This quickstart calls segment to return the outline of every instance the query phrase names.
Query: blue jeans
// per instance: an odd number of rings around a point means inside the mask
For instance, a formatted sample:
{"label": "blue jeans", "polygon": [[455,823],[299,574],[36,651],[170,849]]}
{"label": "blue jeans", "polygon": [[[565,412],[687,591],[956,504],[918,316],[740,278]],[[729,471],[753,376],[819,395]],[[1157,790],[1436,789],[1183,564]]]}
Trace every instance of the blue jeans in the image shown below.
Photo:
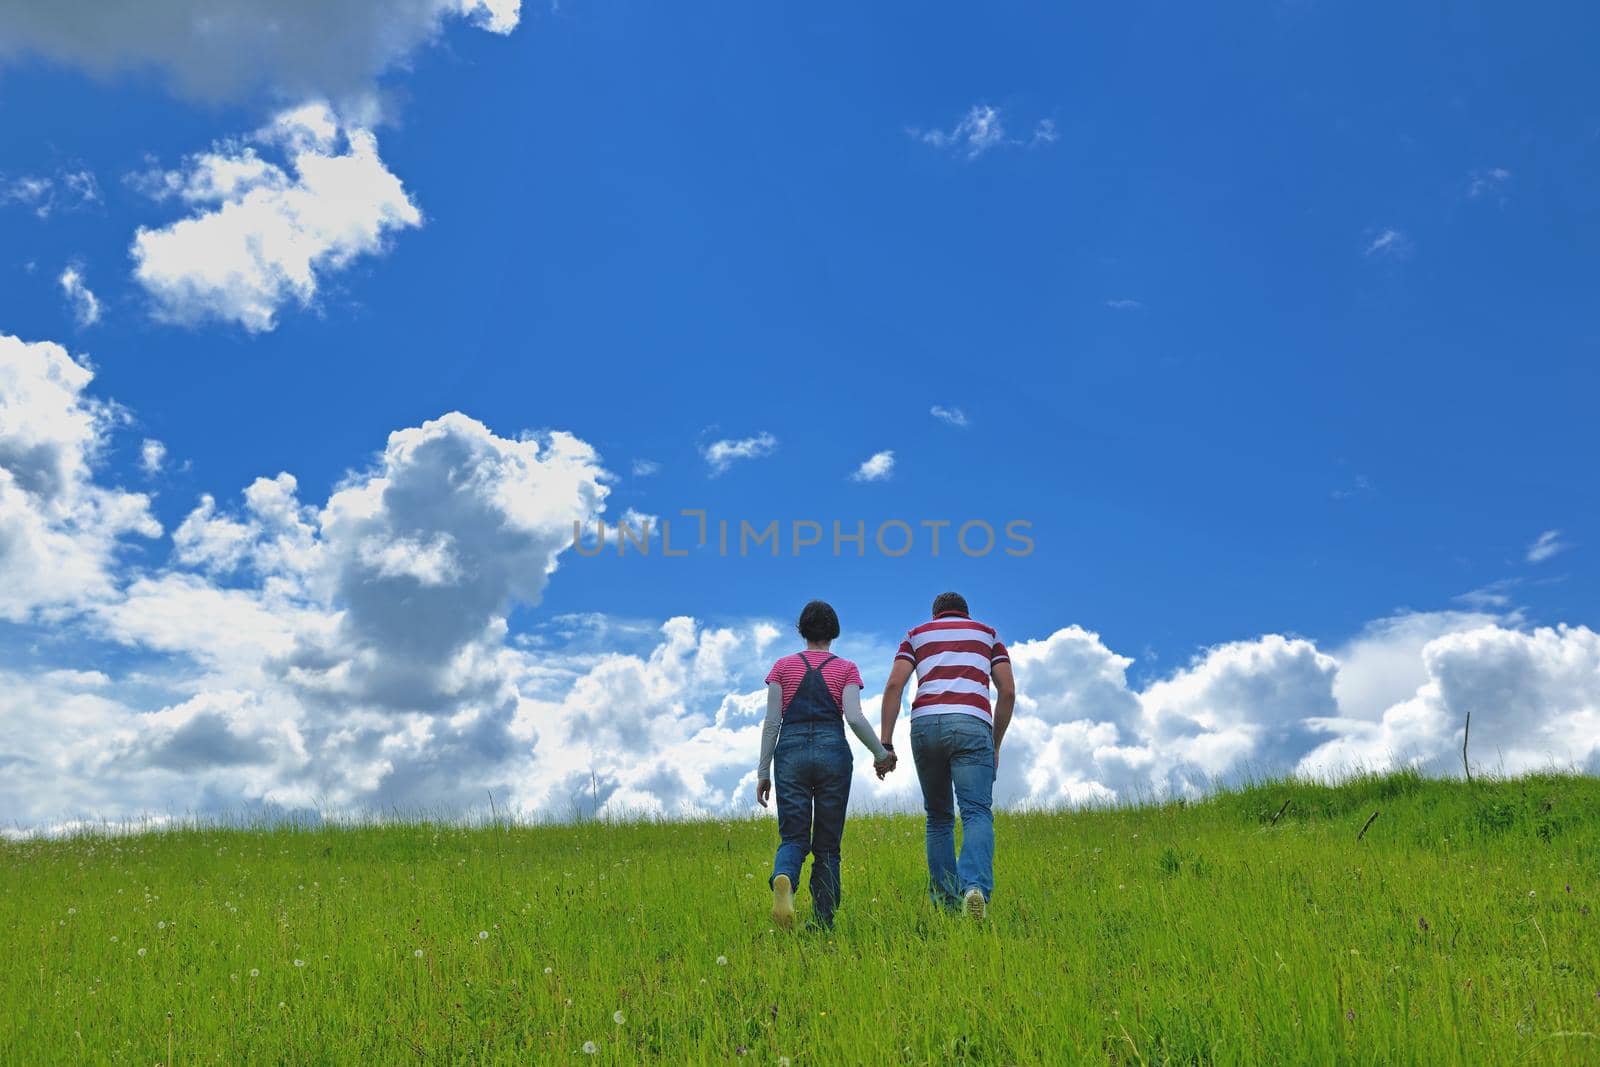
{"label": "blue jeans", "polygon": [[782,727],[774,754],[774,782],[781,843],[777,849],[772,877],[787,874],[792,886],[798,887],[801,868],[808,851],[813,857],[810,886],[816,923],[830,927],[841,895],[840,874],[840,848],[854,765],[841,723],[803,723]]}
{"label": "blue jeans", "polygon": [[[924,715],[911,722],[912,752],[923,794],[927,816],[926,849],[930,878],[930,894],[935,903],[955,908],[967,890],[977,887],[987,900],[992,895],[994,840],[991,806],[996,767],[992,728],[979,718],[961,712]],[[963,839],[958,862],[954,842],[955,807],[951,792],[962,816]]]}

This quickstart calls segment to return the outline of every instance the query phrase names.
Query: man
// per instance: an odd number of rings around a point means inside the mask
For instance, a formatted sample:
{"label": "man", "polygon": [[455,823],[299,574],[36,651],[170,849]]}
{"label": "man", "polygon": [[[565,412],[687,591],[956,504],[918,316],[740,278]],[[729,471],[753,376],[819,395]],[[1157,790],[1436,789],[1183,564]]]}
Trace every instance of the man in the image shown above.
{"label": "man", "polygon": [[[931,620],[911,629],[898,649],[881,703],[880,739],[893,758],[892,737],[906,682],[915,668],[919,682],[910,712],[912,752],[927,809],[926,850],[930,876],[930,893],[935,903],[953,910],[963,906],[972,918],[982,921],[993,887],[994,840],[991,802],[1001,742],[1012,717],[1016,693],[1009,656],[994,629],[972,619],[963,596],[947,591],[934,599]],[[955,854],[952,791],[961,816],[963,837],[959,860]],[[991,679],[997,694],[992,710],[989,695]]]}

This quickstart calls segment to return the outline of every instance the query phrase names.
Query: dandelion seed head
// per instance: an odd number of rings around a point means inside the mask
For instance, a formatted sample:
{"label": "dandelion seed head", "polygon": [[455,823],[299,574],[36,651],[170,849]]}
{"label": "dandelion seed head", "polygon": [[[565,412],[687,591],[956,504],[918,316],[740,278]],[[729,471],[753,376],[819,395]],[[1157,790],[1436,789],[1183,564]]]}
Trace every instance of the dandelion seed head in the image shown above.
{"label": "dandelion seed head", "polygon": [[478,935],[478,940],[487,940],[489,936],[488,930],[481,930]]}
{"label": "dandelion seed head", "polygon": [[618,1010],[613,1013],[613,1020],[615,1024],[620,1025],[625,1024],[625,1016],[623,1011]]}
{"label": "dandelion seed head", "polygon": [[258,968],[252,968],[249,972],[249,976],[252,978],[256,978],[260,976],[260,972]]}
{"label": "dandelion seed head", "polygon": [[303,968],[305,965],[305,961],[297,958],[293,960],[293,965],[297,968]]}
{"label": "dandelion seed head", "polygon": [[144,957],[147,952],[146,948],[140,946],[137,950],[137,955],[140,957]]}
{"label": "dandelion seed head", "polygon": [[419,959],[423,957],[424,953],[422,949],[418,948],[419,949],[415,949],[413,953],[414,957]]}
{"label": "dandelion seed head", "polygon": [[724,955],[719,955],[716,960],[717,965],[722,966],[726,966],[728,963],[728,958]]}
{"label": "dandelion seed head", "polygon": [[165,920],[160,920],[157,925],[158,930],[163,930],[166,928],[167,924]]}
{"label": "dandelion seed head", "polygon": [[582,1052],[587,1055],[595,1055],[598,1051],[598,1046],[593,1040],[583,1042]]}
{"label": "dandelion seed head", "polygon": [[549,975],[553,973],[553,967],[549,966],[545,966],[543,973]]}

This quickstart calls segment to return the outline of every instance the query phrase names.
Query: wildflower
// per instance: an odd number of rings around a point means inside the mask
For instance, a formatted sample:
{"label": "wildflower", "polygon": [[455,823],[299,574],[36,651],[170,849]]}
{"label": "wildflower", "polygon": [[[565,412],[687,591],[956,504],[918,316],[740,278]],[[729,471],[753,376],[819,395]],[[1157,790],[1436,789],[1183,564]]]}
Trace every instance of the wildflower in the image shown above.
{"label": "wildflower", "polygon": [[488,940],[489,935],[487,930],[481,930],[478,935],[478,940]]}
{"label": "wildflower", "polygon": [[726,966],[728,962],[726,955],[719,955],[716,960],[717,965],[722,966]]}
{"label": "wildflower", "polygon": [[618,1010],[614,1012],[612,1017],[615,1024],[619,1026],[625,1024],[625,1016],[623,1011]]}
{"label": "wildflower", "polygon": [[141,947],[137,949],[137,955],[140,957],[144,957],[147,951],[145,947]]}
{"label": "wildflower", "polygon": [[297,968],[303,968],[305,965],[305,961],[297,958],[293,960],[293,965]]}
{"label": "wildflower", "polygon": [[414,957],[419,959],[423,957],[424,953],[422,949],[418,948],[419,949],[415,949],[413,953]]}
{"label": "wildflower", "polygon": [[585,1041],[582,1047],[583,1053],[587,1055],[595,1055],[598,1051],[598,1047],[594,1041]]}

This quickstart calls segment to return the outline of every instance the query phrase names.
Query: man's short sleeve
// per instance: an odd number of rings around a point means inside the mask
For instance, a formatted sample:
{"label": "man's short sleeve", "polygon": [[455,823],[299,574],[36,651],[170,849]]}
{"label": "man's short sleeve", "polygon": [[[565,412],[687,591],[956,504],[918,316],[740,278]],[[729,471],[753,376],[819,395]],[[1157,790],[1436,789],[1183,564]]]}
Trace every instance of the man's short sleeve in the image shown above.
{"label": "man's short sleeve", "polygon": [[997,638],[993,645],[993,649],[991,657],[991,664],[1003,662],[1009,662],[1009,655],[1007,649]]}
{"label": "man's short sleeve", "polygon": [[896,659],[904,659],[915,665],[915,655],[909,637],[902,641],[896,654]]}

